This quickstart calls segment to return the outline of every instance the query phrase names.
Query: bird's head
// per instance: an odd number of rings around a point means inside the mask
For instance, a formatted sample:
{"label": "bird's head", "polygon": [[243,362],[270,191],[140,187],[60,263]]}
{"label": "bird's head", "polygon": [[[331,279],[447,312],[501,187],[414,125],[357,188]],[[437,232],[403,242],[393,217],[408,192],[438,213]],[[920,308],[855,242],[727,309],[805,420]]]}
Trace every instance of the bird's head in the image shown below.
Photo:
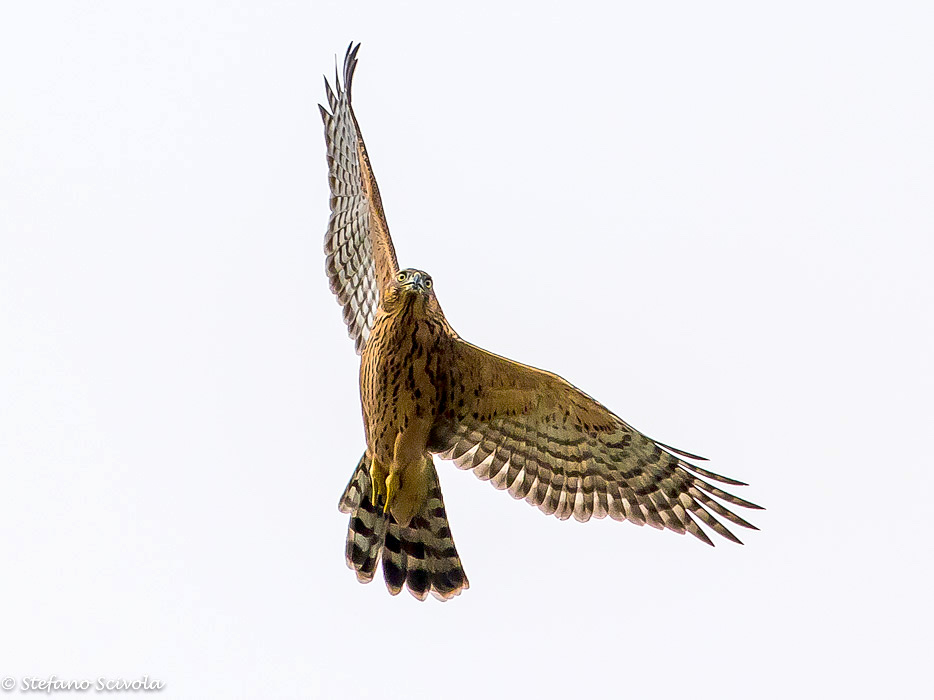
{"label": "bird's head", "polygon": [[393,286],[397,288],[402,294],[417,294],[432,295],[433,282],[431,276],[423,271],[409,268],[409,269],[400,270],[395,276]]}
{"label": "bird's head", "polygon": [[432,277],[424,271],[409,268],[397,272],[393,278],[383,301],[386,308],[397,308],[408,307],[414,304],[422,308],[438,308],[434,292]]}

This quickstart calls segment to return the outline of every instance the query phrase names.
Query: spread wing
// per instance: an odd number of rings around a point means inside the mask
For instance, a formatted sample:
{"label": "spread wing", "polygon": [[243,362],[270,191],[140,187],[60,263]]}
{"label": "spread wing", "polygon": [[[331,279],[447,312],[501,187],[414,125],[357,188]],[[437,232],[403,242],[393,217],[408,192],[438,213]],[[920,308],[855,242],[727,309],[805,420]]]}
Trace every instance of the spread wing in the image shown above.
{"label": "spread wing", "polygon": [[319,105],[324,123],[329,175],[331,213],[325,238],[326,269],[331,289],[343,307],[343,316],[358,354],[362,352],[378,309],[380,294],[399,269],[376,182],[359,128],[351,106],[351,88],[359,45],[348,47],[344,63],[344,86],[335,70],[335,92],[325,79],[325,85],[330,111]]}
{"label": "spread wing", "polygon": [[757,529],[720,503],[749,508],[761,508],[712,485],[711,480],[733,485],[746,485],[700,468],[681,458],[702,459],[651,440],[559,376],[514,362],[455,339],[452,361],[452,378],[445,412],[431,435],[430,448],[463,469],[473,469],[477,476],[563,520],[573,515],[578,521],[607,517],[689,533],[712,545],[698,521],[729,540],[740,542],[715,516],[746,528]]}

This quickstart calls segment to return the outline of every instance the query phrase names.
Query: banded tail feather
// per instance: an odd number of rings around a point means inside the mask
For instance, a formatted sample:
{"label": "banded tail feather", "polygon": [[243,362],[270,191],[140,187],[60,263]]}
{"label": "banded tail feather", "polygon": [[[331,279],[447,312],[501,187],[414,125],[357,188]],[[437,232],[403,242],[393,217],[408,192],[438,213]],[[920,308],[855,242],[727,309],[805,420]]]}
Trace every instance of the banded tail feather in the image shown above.
{"label": "banded tail feather", "polygon": [[397,595],[405,586],[418,600],[424,600],[429,592],[442,601],[451,599],[470,586],[451,535],[436,470],[429,454],[424,457],[429,462],[424,472],[429,480],[426,501],[407,526],[399,525],[392,516],[373,503],[373,492],[368,461],[364,453],[338,505],[341,512],[350,514],[345,553],[348,566],[355,571],[358,580],[363,583],[371,582],[381,559],[385,581],[390,594]]}

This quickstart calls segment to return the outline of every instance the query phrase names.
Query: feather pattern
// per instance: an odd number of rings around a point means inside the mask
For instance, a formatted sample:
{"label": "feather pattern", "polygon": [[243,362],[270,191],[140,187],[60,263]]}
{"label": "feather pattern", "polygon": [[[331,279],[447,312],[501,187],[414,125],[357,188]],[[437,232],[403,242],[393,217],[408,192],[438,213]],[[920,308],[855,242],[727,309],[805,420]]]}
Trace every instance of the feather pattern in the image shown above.
{"label": "feather pattern", "polygon": [[471,469],[481,478],[563,521],[572,516],[580,522],[605,517],[693,535],[709,544],[713,544],[697,523],[701,523],[728,540],[741,542],[715,515],[743,528],[757,529],[718,501],[755,510],[761,507],[718,488],[707,480],[737,485],[744,483],[700,468],[678,456],[689,454],[663,445],[648,438],[559,376],[499,357],[455,337],[447,389],[449,401],[431,435],[430,448],[463,469]]}
{"label": "feather pattern", "polygon": [[347,566],[354,570],[360,583],[368,583],[373,579],[378,565],[382,561],[384,580],[391,594],[397,595],[404,587],[415,597],[423,601],[430,592],[438,600],[447,601],[470,587],[451,534],[436,471],[427,455],[427,496],[421,509],[406,527],[397,523],[393,517],[375,504],[367,461],[365,453],[361,458],[339,503],[339,510],[350,515],[345,552]]}
{"label": "feather pattern", "polygon": [[343,317],[358,354],[362,352],[373,325],[382,291],[399,269],[376,182],[351,104],[351,90],[359,46],[350,44],[345,57],[342,86],[339,75],[335,75],[334,90],[325,79],[326,93],[329,109],[319,105],[325,129],[329,175],[331,213],[325,238],[326,269],[331,289],[343,307]]}

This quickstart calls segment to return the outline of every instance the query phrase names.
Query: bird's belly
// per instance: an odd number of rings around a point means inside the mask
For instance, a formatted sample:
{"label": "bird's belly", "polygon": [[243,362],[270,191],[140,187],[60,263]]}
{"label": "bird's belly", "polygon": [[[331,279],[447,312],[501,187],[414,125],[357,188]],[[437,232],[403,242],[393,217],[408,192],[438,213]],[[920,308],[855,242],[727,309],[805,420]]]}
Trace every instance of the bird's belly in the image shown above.
{"label": "bird's belly", "polygon": [[369,341],[362,358],[360,383],[362,404],[368,451],[382,464],[391,465],[401,442],[407,453],[424,454],[430,430],[436,411],[436,394],[429,359],[413,342],[410,346],[397,344],[389,351],[378,351],[378,345],[373,343],[373,351],[367,352],[372,345]]}

